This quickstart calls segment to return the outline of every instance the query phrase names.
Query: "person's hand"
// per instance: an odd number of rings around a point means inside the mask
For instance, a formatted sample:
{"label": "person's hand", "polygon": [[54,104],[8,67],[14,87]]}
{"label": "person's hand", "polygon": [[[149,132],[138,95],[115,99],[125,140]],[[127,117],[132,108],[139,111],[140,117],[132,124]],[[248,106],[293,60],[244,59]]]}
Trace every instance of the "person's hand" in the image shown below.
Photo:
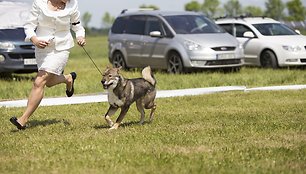
{"label": "person's hand", "polygon": [[50,45],[50,41],[40,40],[35,36],[34,35],[31,39],[32,43],[37,47],[43,49],[47,46],[48,46],[49,43]]}
{"label": "person's hand", "polygon": [[86,41],[84,37],[80,36],[78,38],[77,36],[77,41],[78,45],[83,46],[87,45],[86,44]]}

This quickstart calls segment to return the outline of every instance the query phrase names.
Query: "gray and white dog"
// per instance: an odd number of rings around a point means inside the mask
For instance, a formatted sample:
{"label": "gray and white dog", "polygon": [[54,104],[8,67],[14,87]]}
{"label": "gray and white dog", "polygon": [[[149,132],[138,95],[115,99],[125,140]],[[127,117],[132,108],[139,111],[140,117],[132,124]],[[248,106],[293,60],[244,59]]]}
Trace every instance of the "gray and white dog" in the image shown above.
{"label": "gray and white dog", "polygon": [[[109,109],[105,115],[105,119],[111,129],[117,129],[128,111],[132,103],[136,101],[137,108],[141,115],[140,120],[140,124],[144,124],[145,114],[144,109],[151,109],[149,121],[151,122],[153,120],[154,112],[156,108],[155,100],[156,94],[156,90],[155,88],[156,84],[156,80],[149,66],[142,69],[142,78],[126,79],[122,76],[119,72],[121,68],[113,68],[107,67],[103,75],[101,82],[103,86],[108,92],[108,101],[110,105]],[[121,111],[115,123],[110,118],[120,107]]]}

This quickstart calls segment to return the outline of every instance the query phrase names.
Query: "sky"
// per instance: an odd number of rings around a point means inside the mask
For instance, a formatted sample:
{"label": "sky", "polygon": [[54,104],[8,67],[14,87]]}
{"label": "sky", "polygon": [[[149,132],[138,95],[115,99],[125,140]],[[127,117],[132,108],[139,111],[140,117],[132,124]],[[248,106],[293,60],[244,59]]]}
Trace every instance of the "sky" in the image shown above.
{"label": "sky", "polygon": [[[93,27],[100,28],[102,25],[102,19],[103,15],[107,12],[114,17],[118,16],[123,9],[136,9],[143,4],[148,5],[154,5],[160,8],[160,10],[164,10],[179,11],[184,10],[184,6],[193,0],[78,0],[79,8],[81,15],[87,12],[92,15],[91,20],[89,23],[89,27]],[[253,5],[254,6],[258,6],[265,9],[265,4],[266,0],[239,0],[240,4],[243,6]],[[33,0],[9,0],[11,1],[22,1],[31,3]],[[228,1],[229,0],[220,0],[222,5]],[[306,0],[301,0],[305,7],[306,5]],[[203,3],[205,0],[198,0],[198,2]],[[283,0],[284,3],[289,0]]]}

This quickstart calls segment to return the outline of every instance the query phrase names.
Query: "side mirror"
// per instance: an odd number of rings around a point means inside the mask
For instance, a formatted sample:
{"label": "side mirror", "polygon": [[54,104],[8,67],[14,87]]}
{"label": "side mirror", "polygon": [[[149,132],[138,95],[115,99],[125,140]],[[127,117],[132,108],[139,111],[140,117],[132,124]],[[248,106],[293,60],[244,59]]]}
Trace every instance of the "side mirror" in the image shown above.
{"label": "side mirror", "polygon": [[148,34],[152,37],[162,37],[162,35],[160,31],[153,31]]}
{"label": "side mirror", "polygon": [[254,33],[250,31],[247,31],[243,33],[243,37],[250,38],[255,38],[255,37]]}
{"label": "side mirror", "polygon": [[297,30],[293,30],[298,34],[301,35],[301,34],[300,30],[296,29]]}

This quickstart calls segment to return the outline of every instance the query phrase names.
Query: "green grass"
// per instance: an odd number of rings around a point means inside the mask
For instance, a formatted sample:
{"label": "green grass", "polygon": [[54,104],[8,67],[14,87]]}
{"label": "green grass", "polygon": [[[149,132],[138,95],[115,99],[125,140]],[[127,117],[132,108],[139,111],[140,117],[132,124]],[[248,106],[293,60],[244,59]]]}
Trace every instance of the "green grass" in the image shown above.
{"label": "green grass", "polygon": [[[299,84],[306,84],[306,73],[305,69],[292,68],[288,69],[285,68],[276,70],[245,67],[238,73],[224,73],[216,71],[204,71],[196,73],[183,74],[179,75],[170,75],[161,71],[155,72],[158,85],[157,84],[158,89],[176,89],[202,87],[227,86],[239,85],[250,87]],[[91,61],[87,56],[82,48],[75,46],[71,51],[70,59],[64,72],[68,73],[75,70],[78,74],[78,77],[76,81],[76,94],[98,93],[103,92],[100,81],[101,80],[101,76]],[[15,74],[11,77],[7,79],[0,78],[0,100],[19,99],[27,98],[31,88],[33,79],[37,73],[33,73],[31,74]],[[107,65],[111,65],[108,61],[107,46],[107,39],[104,35],[103,37],[91,37],[87,38],[87,44],[85,48],[96,63],[101,71],[103,72]],[[45,95],[48,97],[53,96],[65,96],[65,85],[62,84],[50,89],[46,89]],[[140,76],[140,71],[136,69],[128,72],[122,72],[125,77],[131,78]]]}
{"label": "green grass", "polygon": [[107,110],[107,103],[102,103],[45,107],[40,107],[31,118],[28,129],[24,131],[16,131],[8,121],[9,115],[20,115],[24,108],[0,108],[2,114],[0,132],[1,137],[0,148],[0,173],[154,173],[304,173],[306,169],[306,106],[306,90],[298,91],[252,92],[233,92],[187,97],[157,99],[157,107],[155,119],[151,124],[138,125],[139,115],[134,106],[129,110],[122,127],[115,131],[109,131],[103,118],[104,114]]}
{"label": "green grass", "polygon": [[[99,103],[45,107],[40,107],[31,118],[28,124],[29,128],[24,131],[18,131],[10,124],[9,119],[12,115],[20,116],[25,108],[0,108],[2,126],[0,128],[0,173],[132,173],[268,173],[306,173],[306,90],[292,91],[229,92],[196,96],[157,99],[157,107],[155,119],[151,124],[138,125],[139,114],[133,105],[124,120],[124,124],[116,131],[109,131],[103,117],[108,107],[108,103]],[[226,73],[211,71],[177,75],[170,75],[159,71],[155,72],[158,89],[176,89],[200,87],[227,86],[236,86],[240,85],[251,87],[298,84],[306,84],[306,71],[302,69],[282,69],[276,70],[244,67],[239,73]],[[78,71],[78,77],[76,83],[76,95],[80,95],[103,92],[100,82],[101,77],[90,60],[81,48],[75,46],[71,52],[71,56],[65,72]],[[0,79],[0,100],[24,99],[28,96],[35,73],[23,75],[14,74],[11,78]],[[88,37],[86,49],[102,71],[109,64],[107,58],[107,46],[106,37]],[[46,97],[57,96],[64,96],[65,86],[60,85],[45,91]],[[122,71],[123,75],[130,78],[139,77],[140,73],[137,69],[128,72]]]}

